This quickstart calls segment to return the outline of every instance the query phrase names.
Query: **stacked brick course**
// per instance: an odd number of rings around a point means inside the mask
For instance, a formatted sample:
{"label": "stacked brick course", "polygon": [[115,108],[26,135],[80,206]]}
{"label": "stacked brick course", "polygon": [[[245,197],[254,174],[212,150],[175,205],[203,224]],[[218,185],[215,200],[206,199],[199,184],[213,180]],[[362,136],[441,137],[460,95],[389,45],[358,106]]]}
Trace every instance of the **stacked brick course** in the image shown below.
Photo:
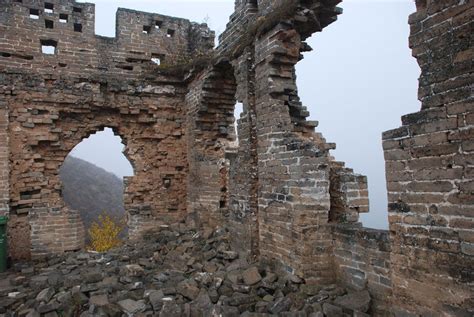
{"label": "stacked brick course", "polygon": [[[217,48],[213,50],[214,33],[205,26],[170,16],[118,9],[116,38],[94,36],[94,6],[71,1],[5,0],[0,8],[0,214],[9,214],[10,255],[16,259],[42,256],[82,248],[84,229],[76,212],[64,205],[58,171],[67,154],[83,139],[107,126],[124,139],[125,153],[134,167],[135,175],[125,180],[125,201],[131,238],[139,238],[143,230],[186,219],[204,227],[229,226],[234,248],[251,259],[260,258],[306,280],[307,285],[340,283],[352,289],[368,289],[372,298],[371,314],[378,316],[465,315],[472,313],[472,269],[474,265],[473,172],[472,34],[473,2],[418,0],[418,10],[410,18],[411,31],[410,44],[422,70],[419,93],[422,111],[402,117],[403,127],[383,133],[389,195],[390,231],[361,228],[358,214],[369,211],[367,179],[333,158],[328,151],[336,147],[316,131],[317,122],[306,120],[309,113],[297,95],[295,66],[305,52],[312,50],[304,40],[334,22],[341,11],[336,5],[341,1],[299,0],[235,0],[235,10]],[[236,123],[233,114],[236,102],[243,103],[243,113]],[[53,55],[42,54],[41,45],[53,46]]]}
{"label": "stacked brick course", "polygon": [[334,225],[333,231],[334,245],[334,259],[338,281],[348,288],[357,290],[368,289],[372,297],[373,302],[372,309],[372,313],[376,316],[381,316],[390,315],[391,310],[390,303],[392,292],[392,286],[390,266],[390,243],[388,231],[363,228],[357,226],[344,224]]}

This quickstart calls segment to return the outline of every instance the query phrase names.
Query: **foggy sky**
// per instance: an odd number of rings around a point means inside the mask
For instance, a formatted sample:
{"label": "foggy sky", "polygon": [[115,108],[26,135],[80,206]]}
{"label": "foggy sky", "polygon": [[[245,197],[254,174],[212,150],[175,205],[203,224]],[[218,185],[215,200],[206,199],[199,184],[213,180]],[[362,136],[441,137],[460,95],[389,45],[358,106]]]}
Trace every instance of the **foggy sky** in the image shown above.
{"label": "foggy sky", "polygon": [[[416,10],[412,0],[391,1],[387,0],[346,0],[340,6],[345,10],[337,21],[307,41],[315,51],[305,54],[305,59],[297,65],[298,84],[300,97],[311,113],[310,120],[318,120],[320,124],[316,131],[322,132],[328,142],[335,142],[338,148],[332,153],[338,161],[343,161],[357,172],[368,176],[371,213],[361,216],[365,226],[377,228],[387,228],[387,203],[383,154],[381,142],[381,132],[401,126],[401,115],[418,111],[420,107],[417,97],[417,80],[420,70],[408,47],[409,27],[407,23],[408,15]],[[96,34],[115,36],[115,14],[117,6],[181,17],[198,22],[206,22],[218,34],[223,31],[234,6],[234,0],[165,0],[134,1],[130,0],[88,0],[96,4]],[[109,129],[85,140],[73,150],[73,155],[89,161],[120,176],[133,174],[131,166],[121,152],[123,146]]]}

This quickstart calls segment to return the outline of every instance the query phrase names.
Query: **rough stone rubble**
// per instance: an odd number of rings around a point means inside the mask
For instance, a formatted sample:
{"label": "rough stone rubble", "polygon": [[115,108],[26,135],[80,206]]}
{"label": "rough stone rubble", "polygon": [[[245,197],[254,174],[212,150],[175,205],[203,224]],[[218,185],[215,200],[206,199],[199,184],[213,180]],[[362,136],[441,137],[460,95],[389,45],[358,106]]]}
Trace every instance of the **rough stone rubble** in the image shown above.
{"label": "rough stone rubble", "polygon": [[262,262],[249,262],[231,249],[229,233],[225,228],[195,232],[184,224],[168,227],[162,226],[159,231],[147,233],[143,242],[134,244],[130,243],[105,254],[77,252],[61,257],[53,257],[45,262],[15,265],[14,271],[0,275],[0,314],[5,317],[62,316],[148,316],[175,317],[194,316],[198,317],[219,316],[285,316],[303,317],[370,316],[364,313],[369,310],[371,299],[368,291],[349,291],[336,285],[307,284],[299,277],[279,270]]}

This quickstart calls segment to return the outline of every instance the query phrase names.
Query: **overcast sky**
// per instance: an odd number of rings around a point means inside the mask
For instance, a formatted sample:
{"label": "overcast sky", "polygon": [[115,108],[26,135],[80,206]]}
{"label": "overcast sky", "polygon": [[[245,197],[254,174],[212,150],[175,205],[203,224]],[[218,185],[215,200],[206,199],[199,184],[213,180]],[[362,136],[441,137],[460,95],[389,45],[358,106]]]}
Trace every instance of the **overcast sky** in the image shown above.
{"label": "overcast sky", "polygon": [[[383,155],[381,141],[381,132],[401,126],[400,117],[405,114],[418,111],[420,107],[417,97],[417,80],[420,70],[408,47],[409,27],[407,23],[408,15],[416,10],[413,0],[346,0],[340,5],[344,10],[338,21],[316,34],[308,41],[315,51],[305,54],[305,59],[297,65],[298,85],[301,98],[310,111],[312,120],[318,120],[320,124],[317,130],[323,133],[328,142],[336,142],[337,148],[333,153],[337,160],[343,161],[357,172],[368,176],[371,205],[371,213],[362,217],[364,225],[376,228],[387,228],[387,204]],[[96,2],[96,34],[115,36],[115,14],[117,6],[181,17],[198,22],[207,22],[218,34],[223,31],[234,6],[234,0],[163,0],[136,1],[128,0],[91,0],[78,2]],[[87,160],[120,176],[133,174],[130,164],[121,153],[123,146],[110,129],[95,135],[84,141],[73,150],[74,155]]]}

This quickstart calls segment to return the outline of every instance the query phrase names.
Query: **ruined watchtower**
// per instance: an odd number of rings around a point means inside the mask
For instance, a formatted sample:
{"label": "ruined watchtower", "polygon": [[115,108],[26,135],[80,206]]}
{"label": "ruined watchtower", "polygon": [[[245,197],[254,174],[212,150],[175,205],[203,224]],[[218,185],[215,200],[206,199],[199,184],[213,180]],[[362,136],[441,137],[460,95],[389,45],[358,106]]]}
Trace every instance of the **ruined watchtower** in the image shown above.
{"label": "ruined watchtower", "polygon": [[[304,40],[334,22],[342,10],[336,6],[341,0],[235,0],[235,8],[218,47],[214,48],[214,34],[207,26],[172,17],[121,9],[117,13],[117,30],[114,39],[94,35],[94,5],[65,0],[4,0],[0,7],[0,199],[0,212],[8,214],[11,257],[21,259],[81,249],[84,229],[77,212],[68,209],[62,200],[59,169],[69,151],[87,136],[109,126],[125,141],[125,153],[135,168],[135,176],[126,180],[125,199],[131,238],[136,240],[145,229],[186,219],[200,226],[230,226],[235,247],[250,259],[257,257],[315,284],[340,283],[355,289],[367,288],[372,296],[375,315],[415,316],[441,313],[447,316],[472,313],[474,236],[473,207],[473,99],[472,0],[417,1],[417,12],[410,16],[410,44],[421,68],[419,97],[422,102],[422,111],[402,117],[403,127],[383,133],[389,201],[390,231],[363,228],[358,221],[359,213],[368,212],[367,179],[334,159],[328,151],[336,147],[315,130],[317,122],[305,120],[309,114],[297,95],[295,66],[311,48]],[[237,121],[238,139],[237,146],[233,113],[236,102],[243,103],[243,113]]]}

